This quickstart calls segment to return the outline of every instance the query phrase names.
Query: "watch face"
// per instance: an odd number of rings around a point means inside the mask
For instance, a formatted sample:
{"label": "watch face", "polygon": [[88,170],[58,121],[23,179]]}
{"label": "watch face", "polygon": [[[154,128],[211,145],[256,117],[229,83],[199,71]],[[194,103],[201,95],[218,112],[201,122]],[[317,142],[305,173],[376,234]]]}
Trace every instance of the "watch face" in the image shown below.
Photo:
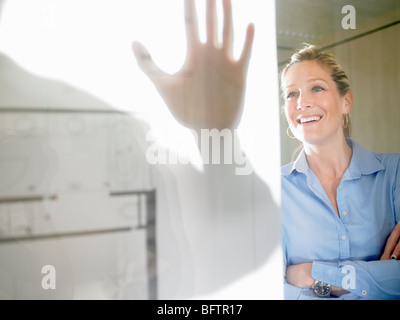
{"label": "watch face", "polygon": [[325,297],[330,296],[331,290],[331,286],[323,282],[316,282],[314,286],[314,291],[318,296]]}

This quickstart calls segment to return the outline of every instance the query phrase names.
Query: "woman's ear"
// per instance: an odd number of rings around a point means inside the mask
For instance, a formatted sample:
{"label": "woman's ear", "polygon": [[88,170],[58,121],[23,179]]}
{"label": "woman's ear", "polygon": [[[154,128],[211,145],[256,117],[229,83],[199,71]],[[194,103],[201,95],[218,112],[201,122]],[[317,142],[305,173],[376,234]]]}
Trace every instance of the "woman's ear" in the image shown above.
{"label": "woman's ear", "polygon": [[344,113],[349,113],[353,106],[353,93],[350,89],[344,96]]}

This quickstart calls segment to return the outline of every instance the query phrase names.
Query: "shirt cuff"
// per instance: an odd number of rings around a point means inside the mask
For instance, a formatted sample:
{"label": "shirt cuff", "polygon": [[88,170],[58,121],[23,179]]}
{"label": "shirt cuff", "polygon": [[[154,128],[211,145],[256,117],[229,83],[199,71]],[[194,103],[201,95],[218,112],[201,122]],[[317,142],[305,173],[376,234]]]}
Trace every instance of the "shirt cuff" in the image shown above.
{"label": "shirt cuff", "polygon": [[341,284],[341,273],[337,263],[333,262],[324,262],[314,261],[312,267],[312,272],[311,270],[312,277],[313,279],[327,283],[336,286],[340,286]]}

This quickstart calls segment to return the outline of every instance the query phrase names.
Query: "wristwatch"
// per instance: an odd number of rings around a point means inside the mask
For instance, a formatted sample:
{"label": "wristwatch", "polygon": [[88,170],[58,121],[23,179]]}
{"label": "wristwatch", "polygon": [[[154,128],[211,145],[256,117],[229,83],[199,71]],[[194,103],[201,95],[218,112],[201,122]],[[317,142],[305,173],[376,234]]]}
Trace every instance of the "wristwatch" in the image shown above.
{"label": "wristwatch", "polygon": [[315,294],[320,297],[326,297],[324,298],[330,297],[332,288],[331,289],[331,285],[324,282],[319,281],[315,281],[315,282],[312,288]]}

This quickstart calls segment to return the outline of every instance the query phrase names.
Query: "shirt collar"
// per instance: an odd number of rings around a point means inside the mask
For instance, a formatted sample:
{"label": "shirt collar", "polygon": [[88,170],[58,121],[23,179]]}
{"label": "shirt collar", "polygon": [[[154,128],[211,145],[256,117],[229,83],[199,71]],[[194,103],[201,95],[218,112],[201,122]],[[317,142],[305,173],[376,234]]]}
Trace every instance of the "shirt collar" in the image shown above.
{"label": "shirt collar", "polygon": [[[346,139],[348,144],[353,149],[353,153],[351,161],[348,169],[345,174],[349,174],[352,179],[360,178],[362,174],[363,175],[368,175],[385,169],[381,162],[377,159],[374,153],[362,147],[355,142],[351,139]],[[290,175],[294,170],[301,173],[307,174],[309,169],[307,159],[303,148],[295,161],[283,167],[282,168],[282,174],[286,176]]]}
{"label": "shirt collar", "polygon": [[290,175],[294,170],[295,170],[301,173],[307,174],[309,168],[305,153],[304,148],[303,148],[295,161],[283,167],[282,168],[281,173],[286,176]]}
{"label": "shirt collar", "polygon": [[348,143],[353,150],[353,154],[351,162],[347,172],[353,179],[358,178],[362,175],[368,175],[385,169],[381,162],[379,161],[374,153],[362,147],[351,139],[347,139]]}

